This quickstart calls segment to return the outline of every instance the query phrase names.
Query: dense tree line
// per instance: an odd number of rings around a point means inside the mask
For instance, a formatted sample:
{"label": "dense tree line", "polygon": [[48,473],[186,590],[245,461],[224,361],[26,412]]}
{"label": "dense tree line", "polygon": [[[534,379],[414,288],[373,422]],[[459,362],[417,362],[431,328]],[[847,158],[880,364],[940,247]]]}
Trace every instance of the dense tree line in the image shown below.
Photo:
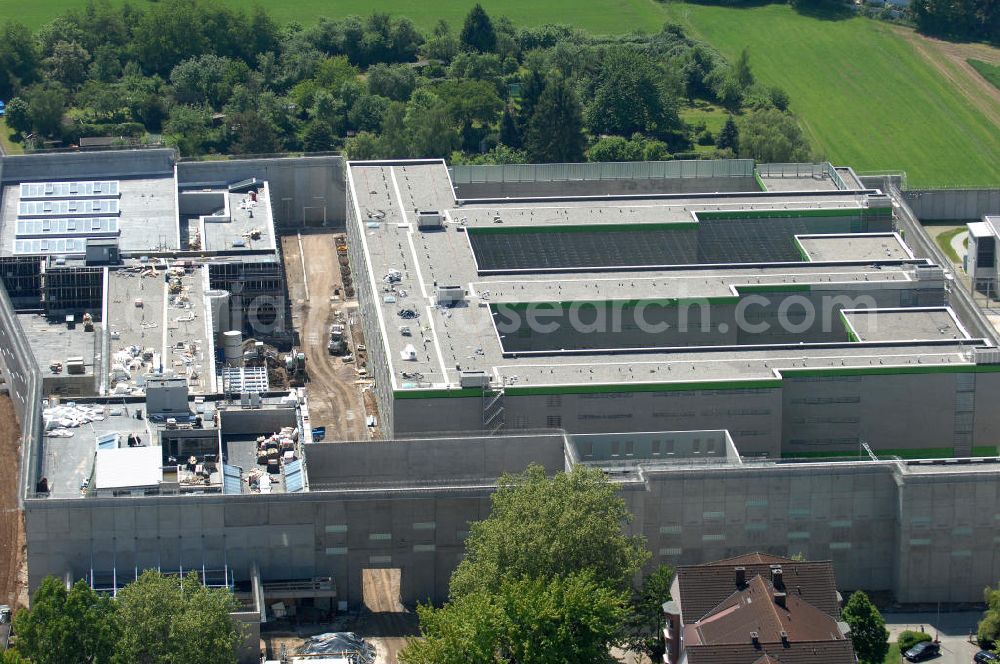
{"label": "dense tree line", "polygon": [[1000,4],[994,0],[914,0],[911,9],[918,28],[923,32],[936,35],[961,39],[982,40],[1000,44]]}
{"label": "dense tree line", "polygon": [[[669,23],[656,34],[601,39],[560,24],[520,29],[503,17],[494,19],[476,4],[458,30],[442,21],[426,35],[409,20],[377,13],[364,18],[321,19],[311,26],[278,25],[264,9],[235,10],[198,0],[164,0],[145,7],[91,0],[84,9],[71,11],[34,33],[11,21],[0,30],[0,99],[8,100],[7,125],[23,137],[52,138],[72,145],[85,136],[163,137],[185,155],[345,150],[354,158],[433,156],[475,162],[668,159],[691,153],[697,143],[703,156],[746,156],[781,161],[810,158],[809,147],[789,110],[785,92],[756,81],[747,51],[734,63]],[[720,105],[734,116],[719,136],[682,120],[682,109],[696,102]]]}
{"label": "dense tree line", "polygon": [[68,589],[62,580],[50,576],[42,582],[32,597],[31,608],[18,611],[14,620],[14,649],[4,654],[3,664],[170,664],[180,662],[195,664],[235,664],[244,633],[231,615],[239,606],[234,596],[227,588],[208,588],[202,585],[195,574],[180,578],[153,570],[142,573],[137,579],[120,590],[114,599],[96,592],[81,580]]}

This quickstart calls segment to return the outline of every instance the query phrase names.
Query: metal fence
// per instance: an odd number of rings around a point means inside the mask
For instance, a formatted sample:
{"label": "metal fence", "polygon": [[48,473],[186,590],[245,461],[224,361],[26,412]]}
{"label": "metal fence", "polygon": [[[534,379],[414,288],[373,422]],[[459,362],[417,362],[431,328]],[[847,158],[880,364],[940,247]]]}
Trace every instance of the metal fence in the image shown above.
{"label": "metal fence", "polygon": [[904,191],[904,196],[913,211],[919,219],[930,221],[966,221],[977,220],[988,214],[1000,214],[1000,188],[963,188],[959,189],[911,189]]}
{"label": "metal fence", "polygon": [[32,491],[39,472],[41,435],[43,430],[42,415],[42,376],[5,288],[0,284],[0,342],[2,342],[4,371],[14,408],[19,418],[22,435],[22,449],[19,485],[19,499],[23,498],[27,492]]}
{"label": "metal fence", "polygon": [[828,178],[833,181],[838,190],[847,190],[847,186],[840,175],[830,162],[820,163],[770,163],[757,165],[757,170],[761,177],[780,178]]}
{"label": "metal fence", "polygon": [[513,182],[551,182],[593,180],[627,180],[725,177],[753,177],[754,160],[746,159],[726,160],[686,160],[651,162],[620,162],[490,165],[455,165],[450,170],[454,184],[508,183]]}

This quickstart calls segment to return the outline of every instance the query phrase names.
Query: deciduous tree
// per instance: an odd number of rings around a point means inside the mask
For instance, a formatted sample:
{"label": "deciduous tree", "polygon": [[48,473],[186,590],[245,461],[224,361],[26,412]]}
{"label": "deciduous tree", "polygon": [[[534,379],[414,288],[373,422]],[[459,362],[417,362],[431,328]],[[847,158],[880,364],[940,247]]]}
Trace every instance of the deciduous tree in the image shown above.
{"label": "deciduous tree", "polygon": [[885,658],[889,645],[889,634],[885,627],[885,621],[877,609],[864,592],[857,591],[851,595],[842,612],[842,618],[849,626],[851,640],[856,654],[861,662],[867,664],[881,664]]}
{"label": "deciduous tree", "polygon": [[188,664],[236,664],[237,648],[242,638],[241,630],[230,614],[237,609],[237,602],[228,588],[214,589],[204,587],[193,574],[181,579],[162,575],[155,571],[147,571],[118,593],[115,603],[119,635],[114,657],[114,664],[166,664],[176,662]]}
{"label": "deciduous tree", "polygon": [[636,132],[662,137],[668,132],[681,126],[675,103],[668,95],[662,73],[648,56],[630,48],[613,48],[606,54],[601,71],[597,78],[593,99],[587,107],[587,124],[593,134],[612,134],[629,136]]}
{"label": "deciduous tree", "polygon": [[102,664],[110,661],[118,635],[114,614],[115,608],[109,599],[100,597],[81,579],[68,592],[63,582],[53,577],[48,577],[42,581],[33,596],[30,609],[21,610],[15,615],[14,626],[18,639],[17,645],[19,653],[35,664]]}
{"label": "deciduous tree", "polygon": [[532,466],[519,475],[503,475],[491,500],[492,508],[489,518],[471,525],[466,544],[466,555],[453,574],[450,586],[450,597],[456,598],[475,593],[496,592],[503,581],[525,578],[551,579],[589,570],[603,583],[617,590],[628,589],[635,574],[648,557],[642,538],[624,535],[621,527],[632,519],[622,498],[600,470],[578,467],[549,479],[540,466]]}
{"label": "deciduous tree", "polygon": [[739,127],[739,155],[767,163],[792,162],[800,162],[809,160],[810,156],[809,146],[798,124],[793,116],[774,109],[766,109],[752,112],[744,116]]}

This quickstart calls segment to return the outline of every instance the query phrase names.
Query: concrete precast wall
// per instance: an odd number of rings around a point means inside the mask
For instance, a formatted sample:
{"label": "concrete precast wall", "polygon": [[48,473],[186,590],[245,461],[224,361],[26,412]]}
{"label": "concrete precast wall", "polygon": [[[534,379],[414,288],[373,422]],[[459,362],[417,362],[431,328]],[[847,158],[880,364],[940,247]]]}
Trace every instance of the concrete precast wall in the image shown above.
{"label": "concrete precast wall", "polygon": [[334,485],[378,484],[384,482],[412,483],[419,484],[436,480],[443,476],[472,479],[497,477],[506,472],[519,473],[532,463],[541,464],[549,473],[562,470],[564,463],[563,436],[551,434],[539,435],[527,434],[494,439],[464,438],[413,440],[402,443],[371,441],[313,445],[307,450],[310,486],[324,488]]}
{"label": "concrete precast wall", "polygon": [[284,427],[295,427],[297,423],[296,412],[292,406],[285,408],[275,408],[220,411],[222,426],[227,435],[264,435],[277,432]]}
{"label": "concrete precast wall", "polygon": [[23,329],[18,321],[12,305],[4,288],[0,287],[0,357],[12,404],[19,420],[22,444],[19,490],[19,497],[34,489],[34,484],[38,477],[40,460],[42,424],[41,405],[43,379]]}
{"label": "concrete precast wall", "polygon": [[509,197],[555,197],[611,195],[706,193],[717,192],[760,192],[756,179],[752,176],[679,178],[662,178],[607,180],[591,180],[471,183],[455,184],[456,197],[462,199]]}
{"label": "concrete precast wall", "polygon": [[757,466],[731,469],[699,468],[664,470],[646,469],[644,491],[626,491],[622,494],[635,517],[633,530],[644,534],[653,556],[651,563],[696,564],[760,550],[782,556],[804,555],[807,560],[833,560],[839,588],[894,591],[893,572],[897,551],[893,534],[896,527],[896,486],[892,469],[886,465],[845,463],[807,466]]}
{"label": "concrete precast wall", "polygon": [[675,161],[484,165],[455,165],[449,169],[458,199],[468,198],[603,195],[668,194],[716,192],[760,192],[755,176],[753,159],[731,159],[727,160],[679,160]]}
{"label": "concrete precast wall", "polygon": [[178,198],[179,211],[182,216],[198,216],[211,215],[225,208],[225,199],[227,194],[223,191],[180,191]]}
{"label": "concrete precast wall", "polygon": [[325,227],[342,229],[345,223],[346,183],[344,175],[344,159],[339,156],[316,157],[237,159],[223,161],[181,162],[176,165],[180,187],[223,186],[253,177],[268,181],[275,224],[278,230],[306,227]]}
{"label": "concrete precast wall", "polygon": [[26,181],[68,180],[81,179],[133,178],[172,174],[175,152],[169,149],[149,149],[145,150],[118,150],[97,152],[51,153],[6,156],[2,158],[2,182],[11,183]]}
{"label": "concrete precast wall", "polygon": [[[621,492],[635,518],[629,529],[644,536],[653,555],[650,564],[694,564],[755,551],[833,560],[840,588],[891,592],[902,602],[980,602],[982,589],[1000,579],[1000,561],[993,554],[1000,524],[994,517],[1000,482],[1000,464],[920,467],[893,462],[841,462],[837,463],[661,466],[646,466],[640,479],[622,479]],[[401,595],[404,603],[446,600],[449,576],[462,557],[470,522],[488,517],[490,485],[466,489],[440,484],[454,480],[443,463],[439,481],[417,486],[346,489],[295,494],[27,500],[26,504],[29,586],[34,590],[46,575],[82,577],[88,574],[132,573],[137,568],[231,569],[238,580],[245,580],[256,563],[265,582],[331,576],[336,583],[339,598],[356,607],[362,600],[362,570],[373,567],[401,568]],[[383,453],[377,443],[368,448],[373,460]],[[453,454],[446,448],[428,453]]]}
{"label": "concrete precast wall", "polygon": [[920,221],[965,221],[978,220],[988,214],[1000,214],[1000,188],[988,189],[907,190],[902,195],[914,213]]}

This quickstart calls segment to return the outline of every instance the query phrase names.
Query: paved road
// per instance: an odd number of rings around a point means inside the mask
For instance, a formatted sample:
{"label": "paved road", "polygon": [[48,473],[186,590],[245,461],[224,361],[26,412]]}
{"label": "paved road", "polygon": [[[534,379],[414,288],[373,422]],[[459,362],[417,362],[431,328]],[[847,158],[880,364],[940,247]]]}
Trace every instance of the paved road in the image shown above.
{"label": "paved road", "polygon": [[936,612],[928,613],[885,613],[886,626],[890,633],[890,639],[895,641],[901,631],[908,630],[923,631],[933,636],[937,636],[941,643],[941,656],[929,661],[935,664],[972,664],[974,654],[980,649],[968,640],[970,633],[974,634],[981,614],[977,612],[942,613],[939,621]]}
{"label": "paved road", "polygon": [[951,247],[959,258],[959,265],[962,266],[962,258],[967,252],[964,242],[968,236],[968,231],[959,233],[951,238]]}

